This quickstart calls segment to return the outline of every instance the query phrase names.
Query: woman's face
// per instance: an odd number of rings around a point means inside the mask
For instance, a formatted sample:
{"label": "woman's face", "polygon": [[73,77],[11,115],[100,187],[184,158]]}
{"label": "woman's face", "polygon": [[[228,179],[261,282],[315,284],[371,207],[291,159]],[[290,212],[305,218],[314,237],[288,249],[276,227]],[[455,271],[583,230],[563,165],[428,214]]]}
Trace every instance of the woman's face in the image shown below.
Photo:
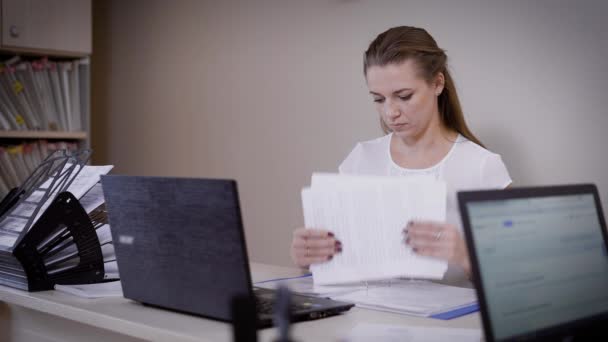
{"label": "woman's face", "polygon": [[431,125],[440,124],[437,101],[437,97],[443,88],[443,80],[442,75],[432,85],[418,76],[414,62],[409,59],[400,64],[389,64],[385,66],[373,66],[367,69],[367,85],[375,103],[377,111],[388,128],[401,138],[408,138],[421,136]]}

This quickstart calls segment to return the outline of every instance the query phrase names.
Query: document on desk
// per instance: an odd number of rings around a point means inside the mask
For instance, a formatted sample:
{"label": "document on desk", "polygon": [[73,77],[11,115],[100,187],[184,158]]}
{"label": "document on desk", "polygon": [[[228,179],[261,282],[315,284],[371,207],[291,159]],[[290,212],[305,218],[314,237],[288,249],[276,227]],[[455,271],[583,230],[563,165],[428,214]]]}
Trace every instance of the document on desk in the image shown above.
{"label": "document on desk", "polygon": [[[383,311],[417,316],[428,317],[471,307],[477,304],[477,298],[474,289],[457,287],[440,284],[425,280],[412,280],[396,279],[389,282],[385,281],[381,284],[375,283],[368,289],[356,291],[332,297],[332,299],[354,303],[359,307]],[[477,309],[465,312],[469,313]]]}
{"label": "document on desk", "polygon": [[346,337],[340,341],[349,342],[377,341],[414,342],[441,342],[445,341],[462,342],[479,342],[482,338],[482,334],[481,329],[449,328],[431,327],[401,326],[386,324],[378,324],[365,323],[356,325]]}
{"label": "document on desk", "polygon": [[360,176],[316,173],[312,177],[311,186],[302,190],[302,200],[305,223],[307,227],[328,229],[333,232],[338,240],[342,242],[343,250],[328,262],[311,266],[315,284],[322,285],[335,284],[402,277],[440,279],[447,269],[447,263],[438,259],[416,255],[412,250],[403,243],[402,230],[411,219],[419,219],[444,221],[446,209],[446,183],[430,177],[418,177],[411,179],[403,177]]}
{"label": "document on desk", "polygon": [[426,280],[395,279],[379,281],[372,281],[365,283],[353,283],[346,285],[315,285],[311,276],[300,276],[291,278],[284,278],[259,282],[254,286],[272,289],[278,288],[279,284],[284,284],[292,291],[299,294],[324,297],[329,297],[336,300],[355,303],[358,307],[401,314],[442,319],[450,319],[478,311],[477,299],[474,289],[450,286],[441,284]]}

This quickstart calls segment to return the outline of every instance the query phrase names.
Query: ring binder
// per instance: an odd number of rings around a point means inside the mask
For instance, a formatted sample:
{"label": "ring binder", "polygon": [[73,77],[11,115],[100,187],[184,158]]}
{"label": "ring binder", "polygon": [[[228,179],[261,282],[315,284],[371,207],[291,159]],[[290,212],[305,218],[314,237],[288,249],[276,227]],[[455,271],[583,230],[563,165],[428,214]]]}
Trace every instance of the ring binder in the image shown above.
{"label": "ring binder", "polygon": [[104,260],[100,242],[96,230],[105,221],[99,210],[94,211],[94,219],[89,216],[77,198],[67,190],[87,162],[90,156],[90,149],[72,153],[62,150],[49,155],[32,173],[19,188],[13,189],[0,203],[0,284],[30,291],[52,290],[55,284],[74,284],[104,282]]}

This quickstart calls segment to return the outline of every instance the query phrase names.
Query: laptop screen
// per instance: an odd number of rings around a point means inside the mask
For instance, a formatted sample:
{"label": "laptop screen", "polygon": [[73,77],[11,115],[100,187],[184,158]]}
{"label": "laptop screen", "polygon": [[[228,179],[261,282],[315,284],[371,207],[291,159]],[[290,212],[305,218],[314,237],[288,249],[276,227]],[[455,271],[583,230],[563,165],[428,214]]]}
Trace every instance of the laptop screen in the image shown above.
{"label": "laptop screen", "polygon": [[485,298],[487,312],[495,340],[500,340],[529,334],[548,328],[603,313],[608,312],[608,259],[595,199],[593,192],[539,197],[530,196],[466,202],[469,224]]}

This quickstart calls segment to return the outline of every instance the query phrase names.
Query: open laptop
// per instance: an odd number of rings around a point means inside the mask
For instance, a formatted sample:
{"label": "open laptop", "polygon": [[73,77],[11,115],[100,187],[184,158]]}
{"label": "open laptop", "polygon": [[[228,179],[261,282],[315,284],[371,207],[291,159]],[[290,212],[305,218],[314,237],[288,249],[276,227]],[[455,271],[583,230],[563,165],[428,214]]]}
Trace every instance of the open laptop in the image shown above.
{"label": "open laptop", "polygon": [[606,226],[598,193],[595,185],[568,185],[564,186],[523,188],[502,190],[459,192],[458,199],[462,220],[471,259],[473,276],[479,299],[486,341],[552,340],[568,341],[605,339],[608,335],[608,262]]}
{"label": "open laptop", "polygon": [[[272,326],[272,304],[274,291],[265,289],[253,289],[252,284],[236,182],[232,180],[147,177],[119,176],[103,176],[101,178],[124,296],[142,303],[199,315],[224,321],[232,321],[231,302],[234,297],[255,299],[258,315],[258,327]],[[293,294],[292,300],[292,320],[297,321],[314,319],[337,314],[351,308],[353,304]]]}

